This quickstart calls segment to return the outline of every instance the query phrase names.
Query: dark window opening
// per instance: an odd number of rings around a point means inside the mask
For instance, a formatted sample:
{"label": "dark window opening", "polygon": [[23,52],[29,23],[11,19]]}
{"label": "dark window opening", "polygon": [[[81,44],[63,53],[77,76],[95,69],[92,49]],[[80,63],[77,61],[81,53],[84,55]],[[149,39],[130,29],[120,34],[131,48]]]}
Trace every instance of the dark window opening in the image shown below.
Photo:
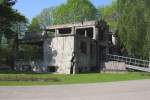
{"label": "dark window opening", "polygon": [[53,66],[48,66],[48,72],[56,72],[58,68],[59,67]]}
{"label": "dark window opening", "polygon": [[86,34],[88,38],[93,38],[93,28],[80,28],[82,29],[78,29],[76,30],[76,34],[81,36],[85,36],[85,34]]}
{"label": "dark window opening", "polygon": [[59,29],[59,34],[71,34],[71,30],[72,32],[71,28],[61,28],[63,29]]}
{"label": "dark window opening", "polygon": [[81,52],[81,53],[86,54],[87,54],[87,46],[86,42],[81,42],[80,46]]}
{"label": "dark window opening", "polygon": [[109,35],[108,37],[109,43],[113,44],[112,43],[112,35]]}
{"label": "dark window opening", "polygon": [[53,30],[47,30],[46,32],[48,36],[51,36],[55,34],[55,29],[51,29]]}
{"label": "dark window opening", "polygon": [[55,32],[55,29],[51,29],[47,31],[54,32]]}
{"label": "dark window opening", "polygon": [[93,28],[88,28],[86,29],[87,33],[87,37],[89,38],[93,38]]}
{"label": "dark window opening", "polygon": [[77,29],[76,32],[76,34],[81,36],[85,36],[85,29]]}

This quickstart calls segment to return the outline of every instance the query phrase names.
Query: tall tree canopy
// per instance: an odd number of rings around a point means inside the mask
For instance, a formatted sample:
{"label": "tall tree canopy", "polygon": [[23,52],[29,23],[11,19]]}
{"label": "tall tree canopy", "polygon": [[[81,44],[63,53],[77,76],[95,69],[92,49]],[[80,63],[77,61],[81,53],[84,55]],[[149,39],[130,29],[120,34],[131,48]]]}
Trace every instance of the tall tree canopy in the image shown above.
{"label": "tall tree canopy", "polygon": [[19,32],[16,30],[14,29],[18,29],[19,25],[19,23],[25,23],[26,21],[26,20],[25,16],[22,15],[14,9],[12,7],[16,2],[16,0],[2,0],[2,2],[0,2],[0,40],[2,35],[4,36],[5,35],[9,42],[8,43],[9,46],[5,48],[0,43],[0,64],[4,63],[2,62],[9,64],[13,61],[15,52],[13,51],[17,50],[14,48],[16,48],[18,36]]}
{"label": "tall tree canopy", "polygon": [[88,20],[92,20],[96,19],[96,16],[97,10],[93,4],[88,0],[67,0],[67,3],[65,4],[63,4],[57,7],[56,8],[54,12],[54,24],[57,24],[68,23],[81,21]]}
{"label": "tall tree canopy", "polygon": [[46,26],[54,24],[53,23],[53,13],[55,9],[54,7],[49,7],[51,8],[47,8],[43,9],[43,10],[36,18],[38,19],[39,23],[40,23]]}
{"label": "tall tree canopy", "polygon": [[93,4],[88,0],[66,0],[68,1],[64,4],[60,5],[56,7],[47,8],[42,11],[39,15],[33,18],[30,26],[29,27],[29,31],[34,31],[34,33],[36,29],[36,32],[41,32],[41,27],[55,24],[59,24],[70,23],[81,21],[88,20],[95,20],[96,18],[97,10]]}
{"label": "tall tree canopy", "polygon": [[150,5],[149,7],[150,1],[148,0],[118,0],[118,13],[120,14],[120,18],[118,19],[118,23],[119,35],[121,43],[124,45],[127,50],[129,54],[129,55],[137,57],[148,57],[150,52],[150,33],[149,28],[150,30]]}
{"label": "tall tree canopy", "polygon": [[31,23],[28,28],[28,32],[33,33],[37,33],[42,31],[41,26],[40,28],[40,23],[37,17],[35,18],[33,18]]}
{"label": "tall tree canopy", "polygon": [[114,29],[118,28],[117,27],[118,13],[117,9],[117,5],[116,0],[113,0],[112,4],[107,6],[101,7],[98,8],[98,13],[100,14],[100,18],[108,22],[109,26]]}
{"label": "tall tree canopy", "polygon": [[36,32],[41,32],[44,27],[51,25],[54,23],[53,20],[53,14],[54,8],[52,7],[48,8],[43,9],[43,11],[37,16],[33,18],[31,23],[29,27],[29,32],[35,33],[33,32],[38,33]]}
{"label": "tall tree canopy", "polygon": [[107,6],[105,7],[99,8],[99,11],[101,15],[102,19],[106,20],[109,24],[111,29],[117,29],[120,31],[118,32],[119,40],[120,44],[125,48],[130,56],[141,58],[141,57],[148,58],[150,55],[150,8],[149,3],[150,5],[150,0],[114,0],[112,4],[112,5]]}
{"label": "tall tree canopy", "polygon": [[12,7],[16,2],[16,0],[3,0],[3,1],[0,5],[0,31],[1,31],[0,33],[1,35],[4,34],[9,38],[13,37],[15,32],[13,31],[11,27],[15,24],[21,22],[25,22],[26,20],[26,18],[14,9]]}

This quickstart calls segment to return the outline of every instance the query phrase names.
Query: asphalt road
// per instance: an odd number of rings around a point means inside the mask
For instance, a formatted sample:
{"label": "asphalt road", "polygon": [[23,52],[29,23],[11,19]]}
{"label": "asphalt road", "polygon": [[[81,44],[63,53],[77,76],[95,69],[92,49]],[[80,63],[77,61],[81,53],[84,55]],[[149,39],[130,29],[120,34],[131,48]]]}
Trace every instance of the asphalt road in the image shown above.
{"label": "asphalt road", "polygon": [[87,84],[68,85],[60,85],[42,86],[20,86],[10,87],[8,86],[4,87],[0,87],[0,100],[150,100],[150,80],[142,80],[138,81],[131,81],[117,82],[105,83]]}

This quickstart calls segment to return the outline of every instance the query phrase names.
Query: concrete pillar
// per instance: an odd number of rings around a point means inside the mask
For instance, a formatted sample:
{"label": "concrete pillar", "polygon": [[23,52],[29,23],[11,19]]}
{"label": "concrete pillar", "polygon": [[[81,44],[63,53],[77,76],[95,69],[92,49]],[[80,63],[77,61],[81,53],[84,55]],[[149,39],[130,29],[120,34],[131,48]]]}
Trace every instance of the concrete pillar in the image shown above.
{"label": "concrete pillar", "polygon": [[87,30],[85,30],[85,37],[87,37]]}
{"label": "concrete pillar", "polygon": [[74,26],[73,25],[71,34],[76,34],[76,32],[74,31],[76,31]]}
{"label": "concrete pillar", "polygon": [[99,39],[99,28],[98,27],[94,27],[94,40],[96,40],[95,44],[96,42],[96,60],[97,66],[100,72],[101,67],[100,69],[101,66],[100,63],[101,65],[100,56],[100,49],[101,49],[98,41]]}
{"label": "concrete pillar", "polygon": [[94,31],[93,34],[94,32],[93,36],[94,34],[93,38],[94,40],[98,40],[99,30],[97,27],[94,27]]}
{"label": "concrete pillar", "polygon": [[57,29],[55,29],[55,35],[56,37],[59,33],[59,30]]}

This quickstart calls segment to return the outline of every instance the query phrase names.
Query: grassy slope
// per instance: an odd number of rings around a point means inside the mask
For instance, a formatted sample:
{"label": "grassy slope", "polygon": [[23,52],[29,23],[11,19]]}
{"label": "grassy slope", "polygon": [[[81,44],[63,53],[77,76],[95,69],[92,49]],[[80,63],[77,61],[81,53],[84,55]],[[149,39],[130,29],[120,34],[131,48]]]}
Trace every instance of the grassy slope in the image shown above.
{"label": "grassy slope", "polygon": [[[105,82],[120,81],[131,80],[148,79],[150,79],[150,74],[148,73],[133,73],[129,72],[131,73],[109,73],[93,74],[85,74],[69,75],[62,75],[46,74],[39,74],[23,73],[25,74],[17,73],[1,73],[0,76],[0,86],[16,86],[37,85],[43,85],[60,84],[67,84],[84,83],[88,83]],[[49,79],[49,80],[45,82],[43,81],[24,81],[22,79],[31,79],[34,78],[45,79]],[[5,81],[5,79],[13,79],[13,78],[15,79],[22,80],[22,81]]]}

